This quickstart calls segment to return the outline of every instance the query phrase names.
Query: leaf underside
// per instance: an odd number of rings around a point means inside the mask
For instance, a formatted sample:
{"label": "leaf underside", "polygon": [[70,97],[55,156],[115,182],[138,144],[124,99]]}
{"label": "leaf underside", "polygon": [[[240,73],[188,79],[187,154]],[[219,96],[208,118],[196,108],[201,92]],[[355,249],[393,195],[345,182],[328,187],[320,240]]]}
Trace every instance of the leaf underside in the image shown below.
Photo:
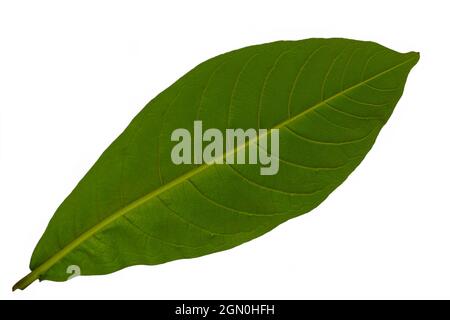
{"label": "leaf underside", "polygon": [[[409,72],[419,59],[418,53],[398,53],[375,43],[343,39],[310,39],[298,41],[282,41],[248,47],[217,56],[197,66],[147,104],[126,129],[101,156],[57,210],[32,255],[30,266],[32,272],[16,284],[15,288],[23,289],[36,279],[62,281],[68,280],[67,267],[78,265],[83,275],[107,274],[132,265],[143,264],[152,265],[178,259],[196,257],[231,248],[261,235],[283,222],[314,209],[358,166],[373,144],[382,126],[386,123],[402,93]],[[169,155],[174,144],[169,140],[173,129],[184,128],[192,131],[193,120],[203,120],[203,129],[218,128],[223,132],[227,128],[278,128],[280,132],[279,174],[271,176],[260,176],[259,165],[218,164],[214,165],[174,165]]]}

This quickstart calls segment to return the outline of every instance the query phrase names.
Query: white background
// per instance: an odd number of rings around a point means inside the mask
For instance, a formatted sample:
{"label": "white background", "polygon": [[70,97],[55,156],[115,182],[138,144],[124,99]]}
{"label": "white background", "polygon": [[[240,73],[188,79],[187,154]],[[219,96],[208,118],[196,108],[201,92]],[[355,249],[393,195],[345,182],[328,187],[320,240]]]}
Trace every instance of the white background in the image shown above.
{"label": "white background", "polygon": [[[450,121],[449,88],[449,1],[221,1],[2,1],[0,8],[0,297],[13,299],[56,298],[140,298],[157,299],[244,298],[248,299],[379,298],[450,298],[450,283],[449,132]],[[248,45],[283,39],[301,39],[310,37],[343,37],[375,41],[400,52],[419,51],[422,59],[410,74],[404,95],[369,155],[347,181],[313,212],[288,222],[262,237],[231,250],[191,260],[177,261],[153,267],[141,266],[129,268],[108,276],[80,277],[65,283],[35,282],[25,291],[10,292],[14,282],[27,273],[30,254],[56,208],[103,151],[147,102],[195,65],[217,54]]]}

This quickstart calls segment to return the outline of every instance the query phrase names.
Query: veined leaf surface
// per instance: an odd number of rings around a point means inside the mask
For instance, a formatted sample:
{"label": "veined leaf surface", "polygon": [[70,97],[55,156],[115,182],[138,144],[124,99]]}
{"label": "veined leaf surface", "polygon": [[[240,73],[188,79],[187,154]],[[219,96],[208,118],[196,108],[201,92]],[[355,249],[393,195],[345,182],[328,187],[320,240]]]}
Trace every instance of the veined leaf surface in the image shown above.
{"label": "veined leaf surface", "polygon": [[[417,52],[402,54],[374,43],[344,39],[309,39],[298,41],[283,41],[248,47],[217,56],[197,66],[156,97],[137,115],[126,129],[101,156],[57,210],[34,251],[30,265],[31,272],[13,287],[23,289],[36,279],[63,281],[68,280],[67,267],[77,265],[83,275],[107,274],[131,265],[142,264],[152,265],[183,258],[191,258],[231,248],[261,235],[287,220],[310,211],[322,202],[358,166],[373,144],[379,132],[390,116],[403,91],[408,73],[420,58]],[[275,175],[260,175],[260,166],[225,164],[175,165],[170,158],[171,150],[175,143],[169,139],[173,129],[185,128],[191,131],[194,120],[202,120],[204,129],[217,128],[224,132],[226,128],[279,128],[280,139],[279,172]]]}

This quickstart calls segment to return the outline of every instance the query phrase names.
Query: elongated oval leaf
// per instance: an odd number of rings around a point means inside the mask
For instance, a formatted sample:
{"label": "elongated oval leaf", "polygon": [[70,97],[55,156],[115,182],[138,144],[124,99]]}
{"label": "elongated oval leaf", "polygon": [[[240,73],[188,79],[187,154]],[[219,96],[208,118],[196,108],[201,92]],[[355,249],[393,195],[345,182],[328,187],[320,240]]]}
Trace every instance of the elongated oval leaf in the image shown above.
{"label": "elongated oval leaf", "polygon": [[[24,288],[36,279],[64,281],[71,275],[67,273],[75,265],[83,275],[107,274],[132,265],[141,264],[154,265],[177,259],[196,257],[231,248],[261,235],[287,220],[312,210],[346,179],[369,151],[382,127],[386,123],[402,93],[409,72],[419,59],[418,53],[401,54],[374,43],[343,39],[309,39],[298,41],[283,41],[248,47],[215,57],[197,66],[152,100],[133,120],[127,128],[108,148],[57,210],[32,255],[30,266],[32,272],[16,284],[15,288]],[[170,141],[174,129],[185,128],[194,136],[193,127],[194,120],[202,120],[203,129],[216,128],[223,132],[228,128],[279,129],[279,170],[275,175],[260,175],[260,165],[242,164],[174,164],[170,154],[176,142]],[[232,154],[262,140],[260,135],[232,149]]]}

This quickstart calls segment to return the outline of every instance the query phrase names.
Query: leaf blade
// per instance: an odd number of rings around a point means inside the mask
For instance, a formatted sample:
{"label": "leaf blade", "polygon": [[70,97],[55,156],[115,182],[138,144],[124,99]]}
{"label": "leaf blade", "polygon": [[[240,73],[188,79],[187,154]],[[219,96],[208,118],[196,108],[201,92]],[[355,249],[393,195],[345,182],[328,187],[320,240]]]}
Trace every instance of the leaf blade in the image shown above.
{"label": "leaf blade", "polygon": [[[66,281],[65,266],[90,258],[92,263],[83,265],[84,274],[110,273],[133,264],[155,264],[181,258],[193,257],[230,248],[266,232],[285,220],[307,212],[322,202],[348,175],[359,163],[370,148],[399,98],[408,72],[419,58],[415,53],[402,55],[375,44],[342,39],[311,39],[297,42],[280,42],[246,48],[216,57],[198,66],[148,104],[124,132],[108,149],[57,211],[33,254],[31,265],[32,273],[16,286],[22,289],[36,278]],[[161,119],[171,119],[171,128],[183,127],[199,116],[210,127],[263,127],[284,129],[279,141],[290,141],[282,151],[298,147],[293,139],[305,138],[301,146],[316,158],[299,161],[298,152],[280,155],[280,161],[290,169],[283,170],[282,175],[269,180],[255,174],[254,167],[238,167],[232,173],[229,165],[219,167],[204,165],[179,169],[168,162],[169,145],[164,142],[171,130]],[[62,226],[67,217],[81,215],[73,210],[72,205],[79,211],[88,210],[82,216],[84,225],[71,232],[73,240],[60,240]],[[93,182],[104,178],[108,170],[119,172],[113,183],[114,188],[101,187],[101,196],[92,191]],[[152,190],[144,194],[128,181],[141,181],[139,176],[149,171],[143,164],[145,159],[158,165],[145,175],[150,178],[143,188]],[[110,202],[102,206],[100,217],[94,213],[91,205],[101,203],[105,195],[119,199],[119,210]],[[140,156],[137,162],[127,159],[130,155],[137,156],[145,143],[157,147],[157,152]],[[182,218],[177,208],[188,201],[191,208],[185,207]],[[373,62],[390,55],[381,67]],[[258,188],[257,196],[246,191],[250,186]],[[127,252],[127,259],[114,256],[116,251],[120,253]],[[290,175],[306,182],[299,187]],[[277,107],[280,101],[287,103],[287,111]],[[95,257],[95,251],[107,252],[106,257]],[[241,191],[243,195],[227,196],[234,192],[233,187]],[[158,253],[154,256],[145,256],[149,249]],[[327,127],[318,124],[319,114],[323,122],[327,121]],[[367,88],[373,91],[371,95],[360,93]],[[384,110],[382,99],[391,99]],[[123,243],[114,242],[118,232]],[[139,197],[131,201],[127,192]],[[324,127],[319,136],[311,136],[317,133],[319,127]],[[354,148],[358,143],[368,143],[364,147]],[[72,195],[80,189],[84,190],[78,197]],[[240,181],[236,180],[236,171],[241,172]],[[133,247],[137,242],[141,249],[136,251]],[[282,179],[291,189],[285,190]],[[143,231],[138,228],[142,225],[148,226]],[[249,205],[243,205],[242,199],[248,201]],[[332,141],[337,134],[340,141]],[[225,187],[216,181],[225,181]],[[401,78],[392,79],[394,73]],[[126,159],[115,162],[116,157]],[[228,97],[222,92],[231,92]],[[362,148],[362,154],[355,155]],[[399,91],[391,91],[397,86]],[[272,203],[262,200],[268,198]]]}

